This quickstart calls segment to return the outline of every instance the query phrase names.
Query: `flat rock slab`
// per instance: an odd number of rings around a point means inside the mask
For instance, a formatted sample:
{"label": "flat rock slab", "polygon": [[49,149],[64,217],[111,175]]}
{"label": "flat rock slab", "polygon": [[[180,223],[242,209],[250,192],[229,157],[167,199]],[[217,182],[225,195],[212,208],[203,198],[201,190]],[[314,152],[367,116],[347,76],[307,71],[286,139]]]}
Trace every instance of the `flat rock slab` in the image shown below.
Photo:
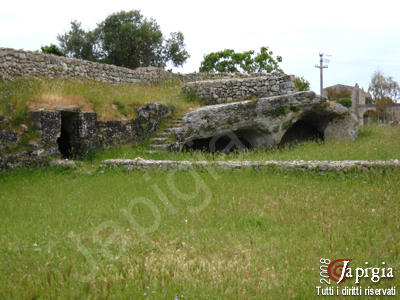
{"label": "flat rock slab", "polygon": [[[264,147],[294,142],[299,142],[318,139],[328,140],[355,139],[358,131],[358,120],[347,108],[339,104],[331,106],[328,100],[320,97],[311,91],[306,91],[277,96],[224,104],[205,106],[184,115],[182,119],[182,127],[174,129],[173,132],[177,140],[177,148],[181,150],[193,143],[199,142],[205,143],[208,148],[213,148],[208,139],[213,140],[215,144],[219,137],[228,136],[230,141],[240,145],[239,141],[243,144],[247,144],[251,147]],[[221,151],[220,147],[216,147],[216,151]],[[203,150],[195,147],[194,150]]]}
{"label": "flat rock slab", "polygon": [[394,160],[378,160],[374,161],[366,160],[325,161],[245,161],[182,161],[160,160],[147,160],[140,158],[135,159],[110,159],[102,161],[100,168],[124,168],[130,170],[147,170],[151,169],[166,170],[189,170],[195,168],[211,168],[215,167],[223,169],[231,169],[231,170],[248,168],[259,169],[275,167],[284,170],[303,170],[338,171],[336,172],[354,169],[363,170],[367,170],[379,168],[400,168],[400,161],[396,159]]}
{"label": "flat rock slab", "polygon": [[76,162],[72,160],[65,159],[63,160],[53,160],[49,162],[49,165],[53,167],[57,167],[69,169],[70,168],[75,169],[73,168],[77,168],[77,166]]}

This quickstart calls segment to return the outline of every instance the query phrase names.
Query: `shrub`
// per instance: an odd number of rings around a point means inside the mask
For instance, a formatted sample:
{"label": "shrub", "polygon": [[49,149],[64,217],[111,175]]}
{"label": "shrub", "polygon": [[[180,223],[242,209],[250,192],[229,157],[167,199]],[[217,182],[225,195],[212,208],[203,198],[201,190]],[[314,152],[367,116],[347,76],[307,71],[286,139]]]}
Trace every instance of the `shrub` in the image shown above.
{"label": "shrub", "polygon": [[295,79],[295,83],[297,91],[309,91],[310,89],[310,83],[303,77],[297,77],[296,75]]}
{"label": "shrub", "polygon": [[338,103],[346,107],[350,108],[352,105],[352,100],[349,98],[341,98],[337,100]]}
{"label": "shrub", "polygon": [[42,53],[49,54],[53,54],[59,56],[65,56],[65,53],[59,48],[55,45],[53,44],[48,45],[50,46],[42,46],[41,49]]}

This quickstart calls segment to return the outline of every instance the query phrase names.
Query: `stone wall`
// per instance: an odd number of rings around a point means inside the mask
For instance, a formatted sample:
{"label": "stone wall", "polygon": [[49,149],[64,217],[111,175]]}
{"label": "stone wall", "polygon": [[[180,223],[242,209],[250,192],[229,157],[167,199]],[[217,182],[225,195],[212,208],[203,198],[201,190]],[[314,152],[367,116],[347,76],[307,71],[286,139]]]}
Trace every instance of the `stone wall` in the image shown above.
{"label": "stone wall", "polygon": [[25,167],[37,164],[44,164],[52,157],[68,157],[83,156],[93,150],[127,142],[137,142],[146,138],[156,129],[162,120],[169,117],[173,112],[173,107],[163,105],[159,103],[147,103],[144,107],[138,108],[138,117],[128,120],[124,120],[104,122],[98,121],[96,113],[81,111],[77,108],[61,109],[54,111],[41,110],[30,112],[29,127],[25,126],[17,129],[6,129],[0,130],[0,171],[16,167]]}
{"label": "stone wall", "polygon": [[38,53],[29,51],[18,50],[6,48],[0,48],[0,80],[11,80],[15,78],[22,77],[52,78],[83,79],[114,83],[136,83],[140,82],[153,83],[163,79],[168,79],[176,77],[176,75],[159,68],[141,68],[137,70],[130,69],[107,64],[99,63],[78,59]]}
{"label": "stone wall", "polygon": [[262,76],[262,73],[245,74],[237,73],[199,73],[195,72],[186,74],[173,73],[160,68],[148,67],[132,69],[67,57],[63,57],[35,52],[0,47],[0,80],[10,80],[21,77],[48,78],[48,79],[57,78],[94,80],[102,82],[131,84],[132,83],[156,83],[163,80],[170,80],[195,81],[211,79],[232,78],[242,78]]}
{"label": "stone wall", "polygon": [[182,81],[187,82],[201,81],[208,80],[226,79],[235,78],[244,78],[261,77],[267,75],[264,73],[248,73],[250,74],[237,72],[235,73],[208,73],[192,72],[194,73],[180,74],[178,73],[177,75]]}
{"label": "stone wall", "polygon": [[265,74],[262,76],[242,78],[229,78],[214,80],[209,80],[194,82],[190,82],[183,84],[182,89],[184,93],[195,95],[208,104],[216,104],[229,102],[244,99],[248,99],[253,97],[257,98],[287,94],[295,92],[295,85],[293,77],[279,72]]}
{"label": "stone wall", "polygon": [[150,133],[156,130],[161,121],[171,115],[174,109],[172,106],[166,106],[159,103],[148,103],[143,107],[138,109],[138,117],[133,119],[128,120],[106,121],[96,121],[97,132],[97,136],[102,147],[107,147],[121,143],[134,142],[148,137]]}

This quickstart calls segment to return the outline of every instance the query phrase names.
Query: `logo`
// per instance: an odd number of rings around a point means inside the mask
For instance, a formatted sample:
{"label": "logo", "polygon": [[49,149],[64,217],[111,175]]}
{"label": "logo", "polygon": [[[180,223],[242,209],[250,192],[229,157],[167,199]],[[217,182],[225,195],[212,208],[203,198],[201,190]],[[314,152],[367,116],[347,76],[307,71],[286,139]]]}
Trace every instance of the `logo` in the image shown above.
{"label": "logo", "polygon": [[348,277],[346,275],[345,271],[349,263],[353,259],[339,259],[332,261],[328,266],[327,272],[329,277],[330,278],[334,281],[338,283],[346,281]]}
{"label": "logo", "polygon": [[[389,280],[394,278],[394,272],[392,267],[387,267],[384,261],[378,264],[373,265],[366,261],[363,266],[354,267],[350,264],[354,264],[353,259],[339,259],[331,260],[327,258],[320,258],[320,286],[316,286],[318,296],[369,296],[396,296],[396,286],[392,286],[391,288],[378,288],[377,285],[383,280]],[[354,286],[349,286],[347,285],[340,288],[339,285],[346,281]],[[330,286],[332,282],[337,284],[333,286]]]}

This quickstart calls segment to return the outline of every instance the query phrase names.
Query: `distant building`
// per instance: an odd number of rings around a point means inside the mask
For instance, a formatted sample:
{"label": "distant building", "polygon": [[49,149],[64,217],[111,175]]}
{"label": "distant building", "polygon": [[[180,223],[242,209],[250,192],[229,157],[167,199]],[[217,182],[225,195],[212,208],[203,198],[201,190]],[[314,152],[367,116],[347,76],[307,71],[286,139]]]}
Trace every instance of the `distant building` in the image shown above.
{"label": "distant building", "polygon": [[372,98],[369,92],[365,92],[364,89],[360,88],[358,84],[356,83],[357,84],[353,87],[348,85],[337,84],[323,89],[323,96],[326,97],[328,96],[328,91],[329,89],[333,90],[337,93],[340,93],[344,91],[348,91],[351,95],[351,99],[353,104],[352,107],[355,108],[356,106],[357,100],[358,98],[358,103],[359,105],[370,104],[372,103]]}
{"label": "distant building", "polygon": [[373,102],[370,93],[365,91],[356,83],[354,87],[346,85],[338,84],[328,87],[323,89],[323,96],[328,98],[328,91],[333,90],[336,94],[340,94],[347,91],[351,94],[352,106],[352,110],[356,115],[361,123],[362,124],[365,122],[370,122],[374,117],[381,121],[396,120],[400,120],[400,104],[396,103],[385,107],[386,112],[381,116],[379,116],[379,111],[377,114],[376,106]]}

